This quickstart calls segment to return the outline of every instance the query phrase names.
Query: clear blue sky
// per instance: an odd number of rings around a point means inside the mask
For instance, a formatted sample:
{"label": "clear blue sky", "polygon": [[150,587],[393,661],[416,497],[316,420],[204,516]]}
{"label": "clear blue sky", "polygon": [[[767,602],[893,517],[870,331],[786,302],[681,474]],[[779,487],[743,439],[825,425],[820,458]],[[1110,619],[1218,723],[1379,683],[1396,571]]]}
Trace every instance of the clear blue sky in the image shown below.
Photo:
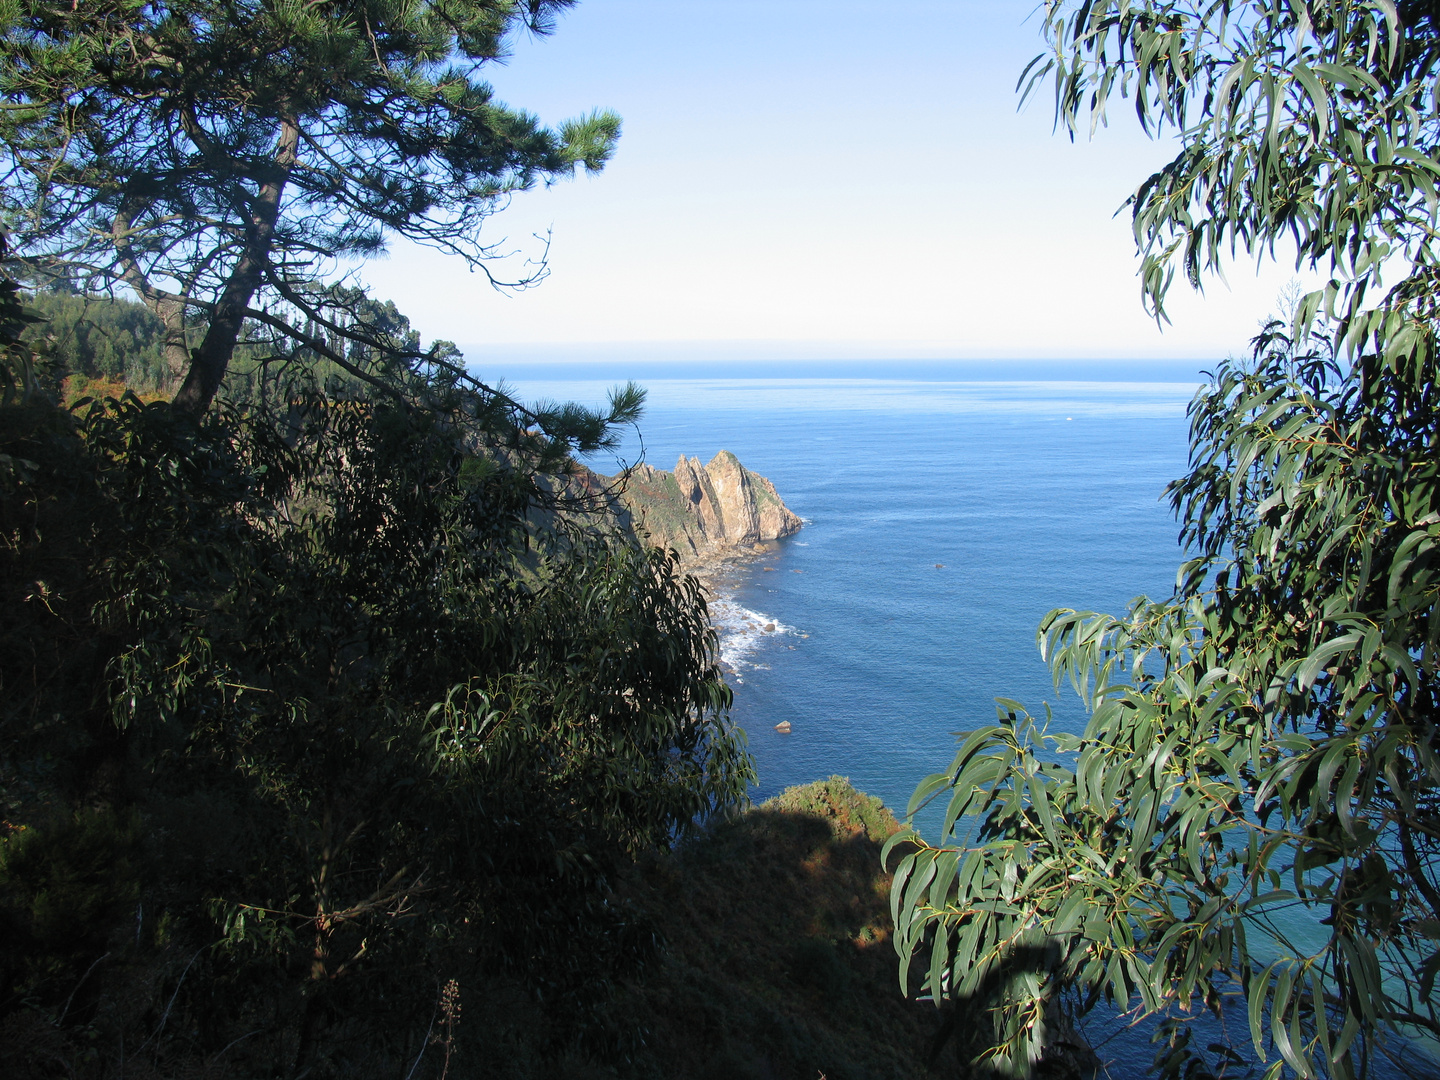
{"label": "clear blue sky", "polygon": [[583,0],[547,39],[519,41],[510,62],[489,72],[500,98],[554,123],[597,107],[614,108],[626,124],[617,154],[604,173],[524,194],[490,222],[490,240],[533,257],[541,248],[531,234],[553,230],[549,280],[522,295],[500,295],[454,260],[401,245],[360,271],[377,295],[394,299],[426,336],[459,341],[476,362],[635,356],[649,359],[1098,358],[1212,359],[1242,350],[1294,268],[1242,259],[1199,298],[1177,285],[1170,326],[1162,333],[1141,310],[1128,217],[1113,215],[1136,185],[1174,152],[1141,136],[1130,113],[1120,113],[1090,142],[1054,134],[1047,96],[1017,112],[1016,77],[1042,46],[1030,0],[914,0],[905,4],[818,0]]}

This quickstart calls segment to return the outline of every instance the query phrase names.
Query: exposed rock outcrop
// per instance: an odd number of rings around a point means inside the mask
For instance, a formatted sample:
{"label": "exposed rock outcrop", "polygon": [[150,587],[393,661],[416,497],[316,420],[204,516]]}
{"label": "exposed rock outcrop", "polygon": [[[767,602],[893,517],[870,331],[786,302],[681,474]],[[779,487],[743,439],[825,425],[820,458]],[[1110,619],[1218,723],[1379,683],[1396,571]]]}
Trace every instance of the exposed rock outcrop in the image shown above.
{"label": "exposed rock outcrop", "polygon": [[769,480],[744,468],[733,453],[722,450],[707,464],[681,454],[673,473],[642,464],[632,470],[621,497],[634,519],[654,543],[672,547],[689,563],[794,534],[803,522],[787,508]]}

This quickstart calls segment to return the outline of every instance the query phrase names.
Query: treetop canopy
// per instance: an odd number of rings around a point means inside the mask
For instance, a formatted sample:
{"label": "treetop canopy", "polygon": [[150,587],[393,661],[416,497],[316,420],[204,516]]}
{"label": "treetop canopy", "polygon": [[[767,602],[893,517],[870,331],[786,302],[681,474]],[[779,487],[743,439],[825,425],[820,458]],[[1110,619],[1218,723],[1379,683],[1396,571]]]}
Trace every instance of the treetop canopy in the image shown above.
{"label": "treetop canopy", "polygon": [[1391,300],[1403,301],[1433,286],[1437,271],[1435,232],[1440,174],[1440,116],[1435,81],[1440,69],[1440,14],[1431,0],[1314,0],[1170,0],[1158,3],[1046,1],[1043,28],[1051,51],[1034,60],[1021,80],[1029,94],[1049,76],[1055,93],[1057,122],[1072,133],[1105,123],[1116,94],[1130,101],[1143,129],[1154,136],[1171,127],[1182,137],[1175,160],[1141,184],[1131,200],[1145,301],[1158,318],[1177,268],[1196,286],[1240,250],[1260,256],[1288,236],[1296,246],[1297,264],[1328,273],[1332,280],[1301,307],[1297,331],[1302,332],[1323,305],[1339,317],[1355,344],[1380,327],[1361,315],[1391,276]]}
{"label": "treetop canopy", "polygon": [[[196,378],[180,392],[176,405],[202,409],[214,393],[251,305],[288,305],[313,319],[301,293],[333,269],[333,259],[376,253],[395,235],[456,254],[481,271],[496,251],[479,238],[480,225],[511,193],[606,164],[619,133],[619,117],[601,110],[548,128],[530,113],[500,103],[479,72],[503,57],[515,32],[547,33],[570,0],[346,0],[304,4],[289,0],[98,0],[78,5],[56,0],[14,0],[0,6],[0,39],[8,62],[0,68],[0,138],[7,158],[0,195],[17,254],[38,264],[57,261],[96,283],[130,285],[169,324],[171,366]],[[204,340],[193,349],[184,322],[198,313],[208,321]],[[275,330],[293,340],[300,335],[292,319]]]}

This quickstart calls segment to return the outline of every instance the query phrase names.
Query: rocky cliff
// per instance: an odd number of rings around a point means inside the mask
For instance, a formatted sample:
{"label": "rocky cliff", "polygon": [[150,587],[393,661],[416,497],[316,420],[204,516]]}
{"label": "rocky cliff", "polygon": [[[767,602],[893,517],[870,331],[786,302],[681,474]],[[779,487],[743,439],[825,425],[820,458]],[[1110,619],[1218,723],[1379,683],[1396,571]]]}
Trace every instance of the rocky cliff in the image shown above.
{"label": "rocky cliff", "polygon": [[733,453],[722,450],[707,464],[681,454],[673,473],[642,464],[632,469],[620,497],[651,542],[673,548],[689,563],[794,534],[801,528],[801,520],[787,508],[769,480],[744,468]]}

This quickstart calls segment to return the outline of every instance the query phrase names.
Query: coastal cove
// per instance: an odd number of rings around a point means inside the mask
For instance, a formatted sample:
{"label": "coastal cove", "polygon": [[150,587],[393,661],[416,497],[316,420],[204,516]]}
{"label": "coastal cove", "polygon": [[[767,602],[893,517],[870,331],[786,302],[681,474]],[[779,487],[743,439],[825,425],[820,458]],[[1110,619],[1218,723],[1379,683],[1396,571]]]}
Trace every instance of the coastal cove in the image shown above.
{"label": "coastal cove", "polygon": [[[1001,382],[827,378],[649,380],[647,414],[617,453],[622,460],[668,468],[681,453],[706,458],[723,448],[770,481],[806,526],[764,555],[717,577],[719,601],[712,606],[735,693],[734,715],[748,733],[760,776],[756,800],[819,777],[842,774],[901,814],[919,779],[948,765],[956,732],[993,721],[995,697],[1012,697],[1039,711],[1048,700],[1064,728],[1077,731],[1085,720],[1072,691],[1056,692],[1033,641],[1038,619],[1055,606],[1120,612],[1136,594],[1167,595],[1179,562],[1176,526],[1161,493],[1186,465],[1186,406],[1199,382]],[[600,401],[611,382],[568,380],[520,380],[512,385],[521,398]],[[586,462],[601,473],[617,470],[603,455]],[[773,725],[789,720],[791,734],[778,734]]]}

